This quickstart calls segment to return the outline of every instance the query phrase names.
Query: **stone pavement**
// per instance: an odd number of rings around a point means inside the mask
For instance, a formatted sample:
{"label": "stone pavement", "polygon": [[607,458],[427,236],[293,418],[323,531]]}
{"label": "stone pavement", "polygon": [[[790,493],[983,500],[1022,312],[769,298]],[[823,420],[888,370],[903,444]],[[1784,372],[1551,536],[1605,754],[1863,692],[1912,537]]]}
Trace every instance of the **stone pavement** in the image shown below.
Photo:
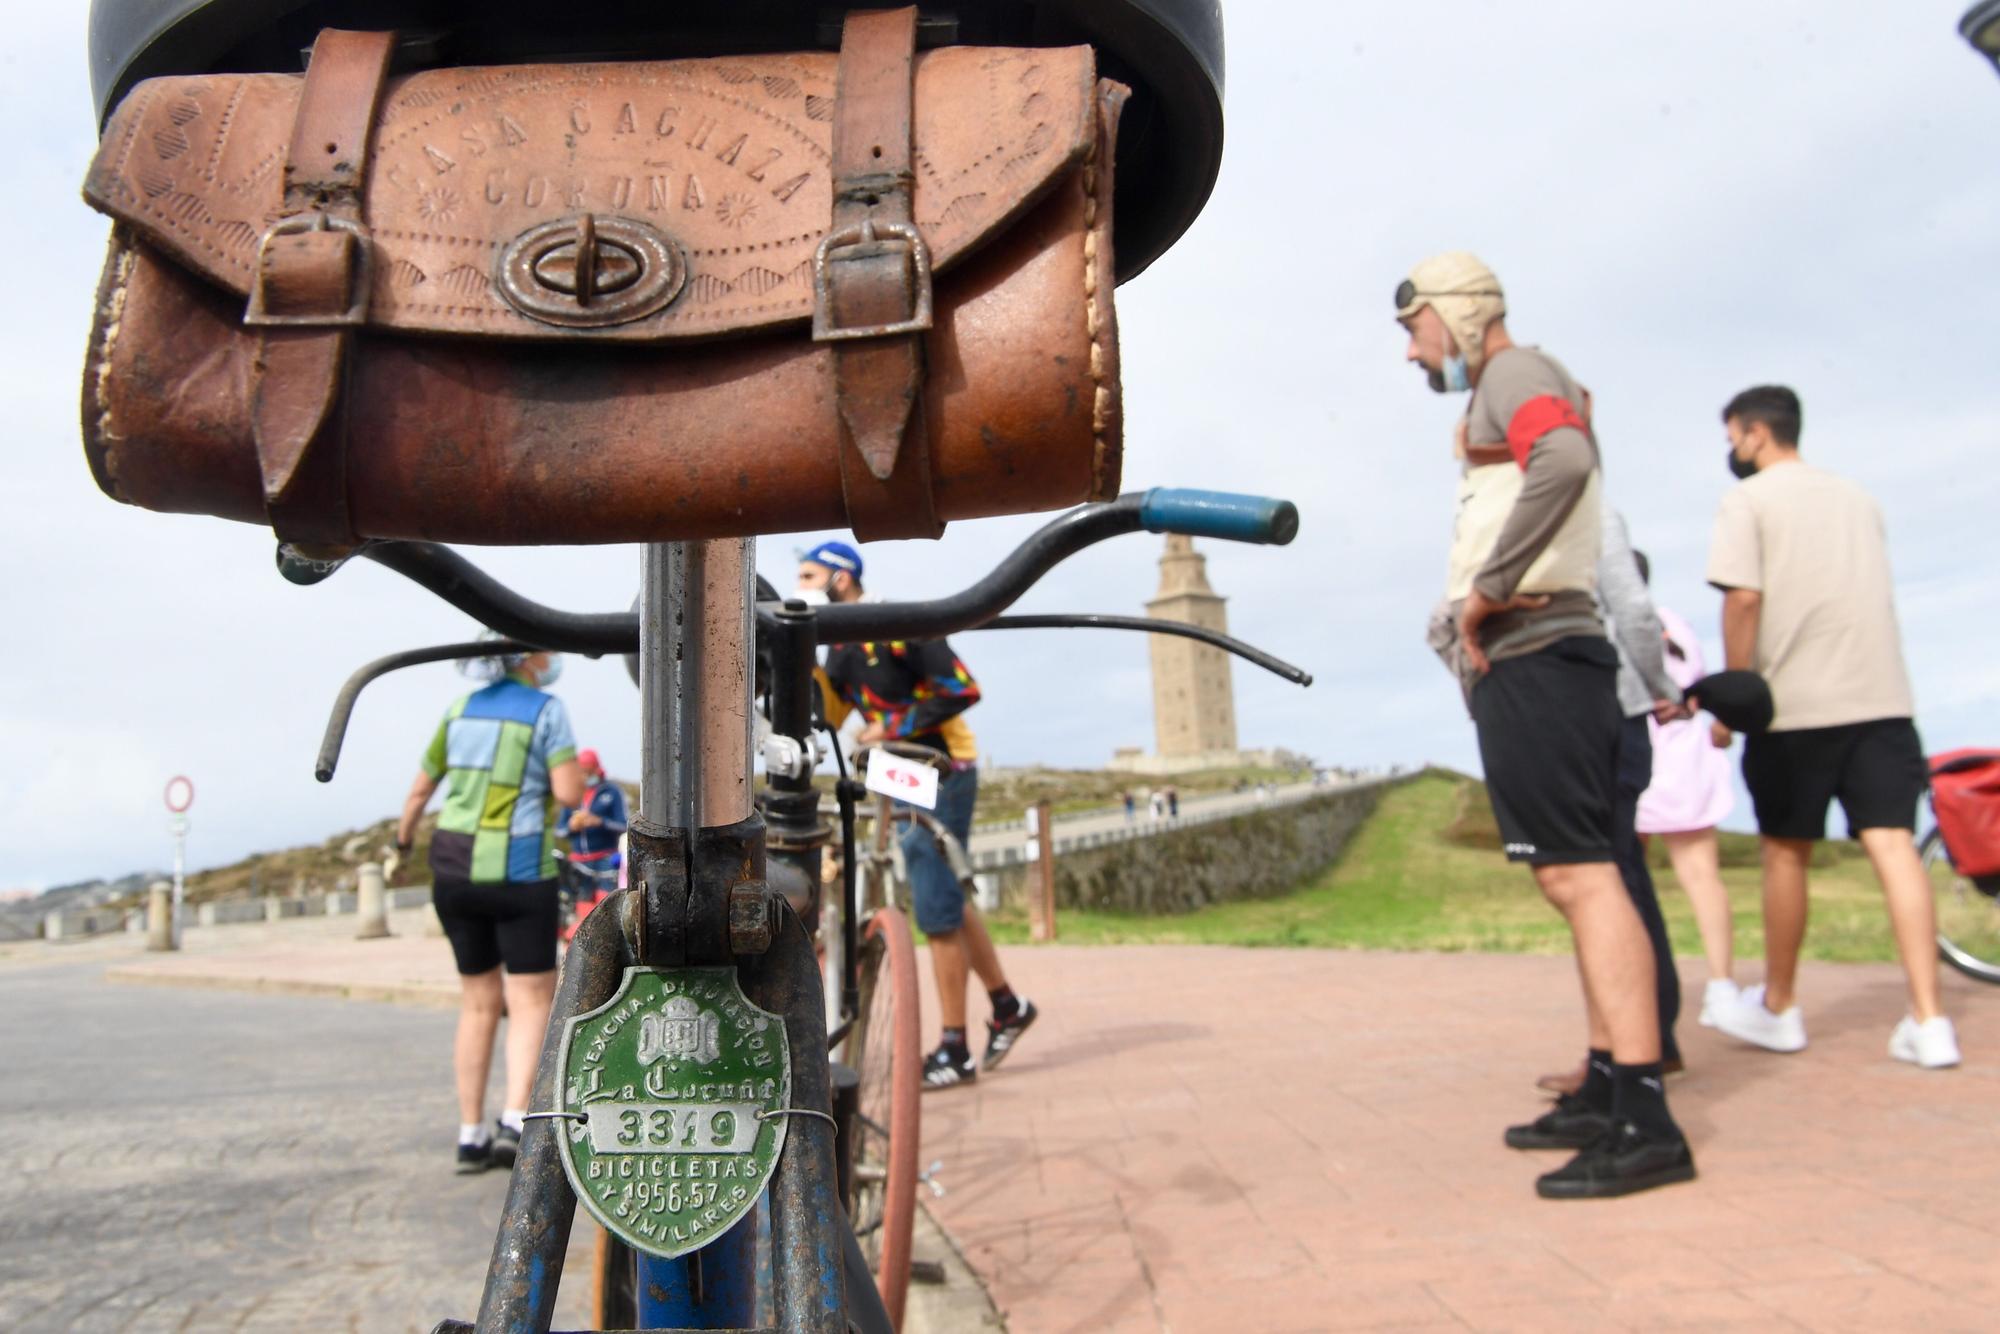
{"label": "stone pavement", "polygon": [[[130,936],[0,950],[0,1170],[28,1186],[0,1193],[0,1334],[21,1330],[428,1330],[438,1317],[474,1313],[507,1181],[497,1173],[462,1180],[449,1174],[450,1141],[456,1117],[450,1083],[451,1015],[387,1005],[345,1006],[346,998],[455,1009],[459,990],[445,941],[425,934],[428,910],[392,914],[393,939],[355,942],[353,917],[189,930],[182,953],[149,954]],[[919,1210],[913,1254],[943,1267],[944,1282],[912,1286],[904,1334],[950,1334],[999,1327],[983,1291],[928,1215]],[[587,1325],[585,1284],[564,1286],[558,1329]],[[586,1273],[596,1229],[578,1221],[568,1274]],[[105,980],[171,985],[165,993]]]}
{"label": "stone pavement", "polygon": [[[1014,981],[1046,1011],[1005,1069],[968,1088],[925,1097],[925,1164],[937,1159],[948,1194],[927,1204],[983,1279],[1014,1334],[1110,1330],[1201,1330],[1750,1328],[1988,1330],[2000,1300],[2000,991],[1946,976],[1969,1065],[1956,1072],[1927,1073],[1887,1060],[1882,1047],[1902,1004],[1899,974],[1887,965],[1808,965],[1805,979],[1811,1049],[1772,1057],[1684,1023],[1690,1073],[1670,1083],[1675,1109],[1695,1142],[1701,1180],[1625,1201],[1551,1204],[1533,1197],[1532,1177],[1559,1157],[1504,1150],[1499,1130],[1536,1109],[1532,1075],[1570,1062],[1579,1043],[1573,966],[1563,958],[1148,947],[1056,947],[1007,950]],[[288,922],[252,949],[250,926],[174,959],[126,951],[120,971],[449,1002],[453,984],[443,941],[416,936],[364,944]],[[168,1006],[139,988],[107,987],[107,1003],[141,1014]],[[125,1038],[109,1024],[81,1027],[92,1056]],[[190,998],[253,1017],[282,999],[236,1004],[220,996]],[[206,1173],[233,1177],[238,1166],[210,1152]],[[368,1093],[370,1115],[389,1115],[393,1099]],[[320,1010],[392,1015],[392,1008],[320,1006]],[[130,1173],[145,1170],[144,1152],[123,1150]],[[0,1268],[0,1327],[11,1322]],[[435,1134],[430,1115],[406,1134]]]}
{"label": "stone pavement", "polygon": [[1000,1073],[925,1099],[925,1161],[940,1159],[948,1194],[930,1206],[981,1275],[1014,1334],[1114,1331],[1535,1330],[1652,1328],[1991,1331],[2000,1307],[2000,991],[1948,976],[1947,997],[1971,1063],[1957,1072],[1928,1073],[1888,1060],[1883,1046],[1903,1003],[1899,973],[1887,965],[1807,966],[1804,981],[1811,1049],[1785,1058],[1743,1048],[1689,1021],[1682,1029],[1690,1073],[1669,1083],[1674,1109],[1696,1146],[1699,1180],[1619,1202],[1542,1202],[1532,1180],[1561,1157],[1505,1150],[1501,1128],[1537,1109],[1531,1077],[1581,1055],[1573,964],[1558,958],[1150,947],[1006,950],[1013,983],[1046,1013]]}
{"label": "stone pavement", "polygon": [[[106,985],[85,959],[56,966],[0,969],[0,1193],[0,1329],[8,1331],[429,1330],[438,1318],[474,1314],[507,1183],[502,1173],[457,1178],[450,1163],[457,1116],[450,1075],[451,1016],[419,1009],[225,993],[170,992]],[[565,1293],[559,1319],[574,1328],[588,1317],[582,1289]],[[587,1265],[591,1233],[579,1227],[569,1263]]]}

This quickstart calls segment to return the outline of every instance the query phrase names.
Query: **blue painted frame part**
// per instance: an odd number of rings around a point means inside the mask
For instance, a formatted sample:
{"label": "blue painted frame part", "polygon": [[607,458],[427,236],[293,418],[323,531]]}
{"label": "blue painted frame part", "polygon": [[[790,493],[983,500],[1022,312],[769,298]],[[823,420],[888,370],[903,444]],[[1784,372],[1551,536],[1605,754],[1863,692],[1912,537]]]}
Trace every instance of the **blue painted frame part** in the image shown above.
{"label": "blue painted frame part", "polygon": [[1154,488],[1146,492],[1141,503],[1141,521],[1146,530],[1272,545],[1288,545],[1297,534],[1299,518],[1296,506],[1289,500],[1185,488]]}
{"label": "blue painted frame part", "polygon": [[[642,1253],[638,1255],[637,1310],[639,1326],[644,1329],[742,1329],[756,1327],[759,1221],[767,1206],[761,1202],[728,1232],[694,1254],[666,1260]],[[698,1257],[702,1267],[701,1300],[696,1302],[690,1268]]]}

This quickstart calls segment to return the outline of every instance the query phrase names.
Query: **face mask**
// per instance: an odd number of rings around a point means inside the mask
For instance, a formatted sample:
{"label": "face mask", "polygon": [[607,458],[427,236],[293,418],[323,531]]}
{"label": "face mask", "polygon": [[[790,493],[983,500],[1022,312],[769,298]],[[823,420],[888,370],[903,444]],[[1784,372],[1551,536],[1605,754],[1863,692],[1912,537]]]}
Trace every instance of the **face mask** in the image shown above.
{"label": "face mask", "polygon": [[1447,355],[1444,362],[1441,378],[1444,386],[1442,392],[1457,393],[1468,391],[1471,387],[1468,365],[1464,357],[1457,355]]}
{"label": "face mask", "polygon": [[802,602],[809,606],[818,607],[830,605],[831,600],[828,591],[823,587],[795,589],[790,596],[791,600]]}
{"label": "face mask", "polygon": [[1734,477],[1740,480],[1746,479],[1756,474],[1758,469],[1754,461],[1746,461],[1738,456],[1733,445],[1727,449],[1727,459],[1729,470]]}
{"label": "face mask", "polygon": [[538,675],[538,684],[545,688],[553,685],[559,680],[562,674],[563,664],[563,656],[551,654],[549,659],[548,664]]}

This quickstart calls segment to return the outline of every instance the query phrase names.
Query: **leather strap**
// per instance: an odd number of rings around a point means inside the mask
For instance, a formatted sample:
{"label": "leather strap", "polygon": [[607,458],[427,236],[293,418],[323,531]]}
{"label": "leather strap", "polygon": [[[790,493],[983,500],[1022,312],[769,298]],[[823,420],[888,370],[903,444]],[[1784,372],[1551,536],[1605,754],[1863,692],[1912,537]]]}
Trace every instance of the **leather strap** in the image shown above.
{"label": "leather strap", "polygon": [[916,8],[848,14],[838,62],[832,148],[833,190],[831,228],[816,257],[815,340],[834,342],[833,376],[840,437],[839,460],[848,519],[858,539],[935,538],[944,530],[935,510],[923,403],[925,331],[930,327],[930,273],[927,247],[913,224],[912,122]]}
{"label": "leather strap", "polygon": [[1510,447],[1503,443],[1499,444],[1469,445],[1465,448],[1464,455],[1467,464],[1474,467],[1488,466],[1500,463],[1514,463],[1514,456]]}
{"label": "leather strap", "polygon": [[370,279],[369,244],[363,214],[369,141],[396,35],[327,29],[318,36],[308,65],[284,167],[283,215],[264,233],[245,323],[261,329],[253,371],[252,416],[267,513],[279,538],[310,545],[345,544],[353,540],[346,495],[346,438],[341,416],[351,330],[366,321]]}

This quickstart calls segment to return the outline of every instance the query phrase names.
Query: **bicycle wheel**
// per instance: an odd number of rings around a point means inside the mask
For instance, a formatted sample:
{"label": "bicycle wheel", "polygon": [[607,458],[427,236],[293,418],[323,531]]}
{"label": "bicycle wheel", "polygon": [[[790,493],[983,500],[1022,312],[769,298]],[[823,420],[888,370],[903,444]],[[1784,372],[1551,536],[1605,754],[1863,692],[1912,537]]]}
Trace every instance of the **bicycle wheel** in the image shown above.
{"label": "bicycle wheel", "polygon": [[1983,891],[1953,866],[1938,829],[1929,831],[1921,846],[1922,859],[1932,887],[1937,921],[1937,938],[1941,957],[1959,972],[1978,980],[2000,985],[2000,898]]}
{"label": "bicycle wheel", "polygon": [[637,1254],[630,1247],[604,1230],[599,1229],[593,1267],[594,1327],[601,1330],[629,1330],[637,1328]]}
{"label": "bicycle wheel", "polygon": [[861,1075],[848,1209],[850,1221],[893,1325],[901,1327],[908,1285],[918,1166],[921,1062],[918,978],[912,937],[906,919],[895,908],[880,907],[868,918],[859,961],[860,1005],[846,1045],[847,1060]]}

